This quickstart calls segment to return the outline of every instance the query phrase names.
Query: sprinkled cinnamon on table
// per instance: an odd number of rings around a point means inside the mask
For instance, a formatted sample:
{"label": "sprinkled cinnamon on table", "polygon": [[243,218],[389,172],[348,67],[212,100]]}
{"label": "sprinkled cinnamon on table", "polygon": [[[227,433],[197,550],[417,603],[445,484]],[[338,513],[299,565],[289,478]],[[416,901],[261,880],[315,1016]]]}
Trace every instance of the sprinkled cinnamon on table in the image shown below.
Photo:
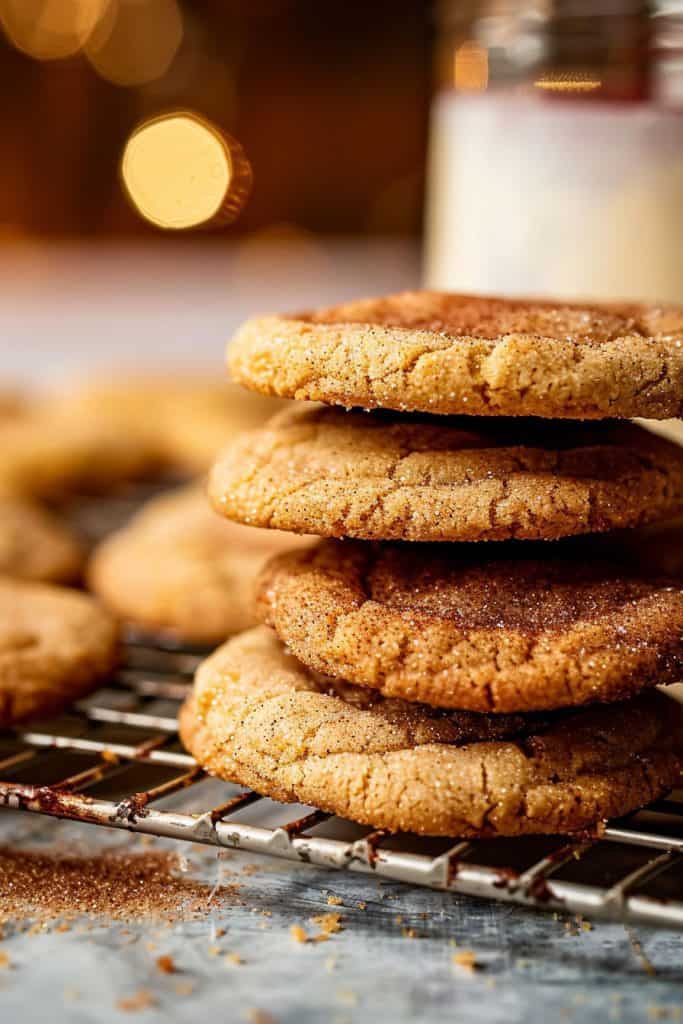
{"label": "sprinkled cinnamon on table", "polygon": [[[47,924],[58,922],[59,930],[65,930],[70,922],[83,915],[115,921],[153,921],[171,923],[203,916],[209,907],[211,887],[178,875],[181,860],[176,854],[154,851],[131,853],[106,852],[95,856],[75,856],[51,853],[47,854],[19,849],[0,848],[0,876],[4,880],[0,895],[0,924],[28,917],[37,931]],[[212,900],[214,906],[217,900],[234,902],[236,886],[222,886]]]}

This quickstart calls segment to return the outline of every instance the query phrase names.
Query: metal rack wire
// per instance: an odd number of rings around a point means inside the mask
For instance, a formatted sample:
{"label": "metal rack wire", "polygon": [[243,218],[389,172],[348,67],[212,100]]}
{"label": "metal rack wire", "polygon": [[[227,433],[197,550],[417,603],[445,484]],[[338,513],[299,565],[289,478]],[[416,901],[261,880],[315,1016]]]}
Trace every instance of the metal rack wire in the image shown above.
{"label": "metal rack wire", "polygon": [[197,653],[153,646],[131,635],[124,667],[105,687],[58,719],[0,735],[0,806],[160,836],[257,852],[335,869],[372,872],[387,879],[574,914],[683,927],[683,791],[621,821],[610,823],[600,834],[579,836],[570,841],[550,837],[457,843],[369,831],[314,809],[279,805],[252,792],[209,779],[179,744],[175,717],[198,659]]}

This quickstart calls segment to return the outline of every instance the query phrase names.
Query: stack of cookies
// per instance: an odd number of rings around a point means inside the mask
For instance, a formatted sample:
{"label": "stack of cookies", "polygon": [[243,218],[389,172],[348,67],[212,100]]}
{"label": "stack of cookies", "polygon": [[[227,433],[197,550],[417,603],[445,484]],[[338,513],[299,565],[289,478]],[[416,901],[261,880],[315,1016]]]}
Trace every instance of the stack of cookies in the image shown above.
{"label": "stack of cookies", "polygon": [[299,801],[377,828],[462,837],[574,832],[647,803],[677,784],[683,764],[683,708],[654,687],[683,678],[683,578],[671,571],[671,546],[681,534],[667,526],[659,549],[657,526],[683,513],[683,449],[623,419],[676,417],[683,411],[683,309],[529,302],[417,292],[348,304],[300,316],[260,318],[246,323],[229,349],[233,378],[262,393],[326,404],[293,406],[261,428],[238,437],[213,467],[209,490],[216,511],[243,524],[320,535],[320,544],[277,556],[260,575],[256,604],[262,625],[230,640],[200,666],[192,694],[181,712],[181,733],[188,748],[209,771],[283,801]]}

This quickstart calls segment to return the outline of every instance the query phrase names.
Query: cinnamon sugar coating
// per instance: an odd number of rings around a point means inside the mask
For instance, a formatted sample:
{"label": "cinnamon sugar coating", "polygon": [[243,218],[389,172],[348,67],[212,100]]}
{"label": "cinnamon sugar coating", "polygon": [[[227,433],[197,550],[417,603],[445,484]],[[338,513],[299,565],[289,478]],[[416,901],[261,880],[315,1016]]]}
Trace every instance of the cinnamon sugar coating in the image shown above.
{"label": "cinnamon sugar coating", "polygon": [[528,416],[586,419],[642,416],[658,419],[683,415],[683,307],[506,299],[425,291],[416,291],[357,301],[294,316],[269,316],[250,319],[237,333],[227,354],[234,380],[262,393],[343,405],[454,414]]}
{"label": "cinnamon sugar coating", "polygon": [[585,423],[478,417],[450,418],[388,413],[345,412],[334,408],[304,406],[282,412],[258,430],[240,433],[218,458],[210,478],[209,495],[219,514],[246,524],[320,535],[375,540],[455,540],[552,539],[568,535],[627,527],[666,518],[683,511],[683,449],[632,424],[613,421]]}
{"label": "cinnamon sugar coating", "polygon": [[293,552],[276,558],[262,571],[256,607],[262,620],[273,626],[284,643],[311,669],[380,691],[386,696],[482,712],[531,711],[622,699],[652,685],[676,682],[683,672],[683,581],[600,559],[594,543],[577,540],[553,544],[509,544],[483,549],[478,546],[409,545],[327,541],[306,552]]}
{"label": "cinnamon sugar coating", "polygon": [[188,749],[210,773],[250,787],[277,800],[310,804],[376,828],[465,837],[571,832],[590,827],[603,818],[620,815],[654,799],[675,784],[682,763],[683,723],[681,706],[661,694],[652,693],[623,704],[544,717],[495,717],[456,712],[438,714],[431,708],[383,697],[347,684],[336,684],[314,675],[284,650],[272,631],[261,627],[236,637],[220,648],[198,669],[193,692],[179,715],[181,736]]}

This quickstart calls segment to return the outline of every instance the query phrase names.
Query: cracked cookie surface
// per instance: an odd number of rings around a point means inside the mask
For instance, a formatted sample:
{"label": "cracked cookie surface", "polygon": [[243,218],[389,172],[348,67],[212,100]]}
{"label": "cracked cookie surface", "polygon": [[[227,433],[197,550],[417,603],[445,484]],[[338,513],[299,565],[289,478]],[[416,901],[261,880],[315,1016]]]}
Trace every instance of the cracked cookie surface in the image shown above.
{"label": "cracked cookie surface", "polygon": [[261,619],[271,625],[291,651],[313,670],[378,690],[383,694],[443,707],[485,712],[532,711],[623,699],[653,685],[677,682],[683,674],[683,581],[599,558],[595,542],[578,539],[554,543],[507,543],[483,550],[477,545],[413,545],[326,541],[309,550],[277,556],[263,569],[257,589],[257,610]]}
{"label": "cracked cookie surface", "polygon": [[4,579],[0,580],[0,728],[28,719],[56,713],[73,701],[86,695],[114,668],[117,659],[118,630],[112,617],[102,609],[94,599],[82,593],[48,584]]}
{"label": "cracked cookie surface", "polygon": [[577,304],[534,300],[519,300],[417,291],[352,302],[299,315],[254,317],[238,331],[227,352],[232,379],[262,393],[343,405],[446,414],[529,416],[585,419],[644,416],[656,419],[683,416],[683,307],[608,303]]}
{"label": "cracked cookie surface", "polygon": [[43,509],[23,501],[0,498],[0,574],[16,578],[50,582],[72,582],[79,575],[84,559],[84,551],[79,541],[69,528]]}
{"label": "cracked cookie surface", "polygon": [[329,537],[418,541],[457,540],[552,539],[573,534],[604,531],[668,518],[683,511],[683,448],[628,422],[586,423],[494,418],[448,418],[380,412],[347,412],[327,407],[295,407],[276,416],[261,429],[242,433],[221,453],[212,471],[208,491],[217,513],[243,523]]}
{"label": "cracked cookie surface", "polygon": [[212,511],[201,487],[190,486],[158,497],[146,503],[126,526],[103,541],[96,549],[90,561],[87,574],[91,588],[118,617],[148,630],[167,632],[197,643],[220,642],[229,635],[253,624],[253,589],[258,572],[270,556],[305,541],[290,535],[248,528],[224,521]]}
{"label": "cracked cookie surface", "polygon": [[373,827],[438,835],[467,837],[571,832],[587,828],[602,819],[623,814],[658,797],[676,783],[683,760],[682,708],[670,698],[654,692],[620,704],[551,716],[482,716],[465,712],[439,713],[426,706],[388,699],[345,683],[335,683],[313,674],[285,651],[273,632],[262,627],[233,638],[199,667],[192,693],[180,713],[180,735],[188,749],[209,773],[248,786],[279,801],[307,803]]}

